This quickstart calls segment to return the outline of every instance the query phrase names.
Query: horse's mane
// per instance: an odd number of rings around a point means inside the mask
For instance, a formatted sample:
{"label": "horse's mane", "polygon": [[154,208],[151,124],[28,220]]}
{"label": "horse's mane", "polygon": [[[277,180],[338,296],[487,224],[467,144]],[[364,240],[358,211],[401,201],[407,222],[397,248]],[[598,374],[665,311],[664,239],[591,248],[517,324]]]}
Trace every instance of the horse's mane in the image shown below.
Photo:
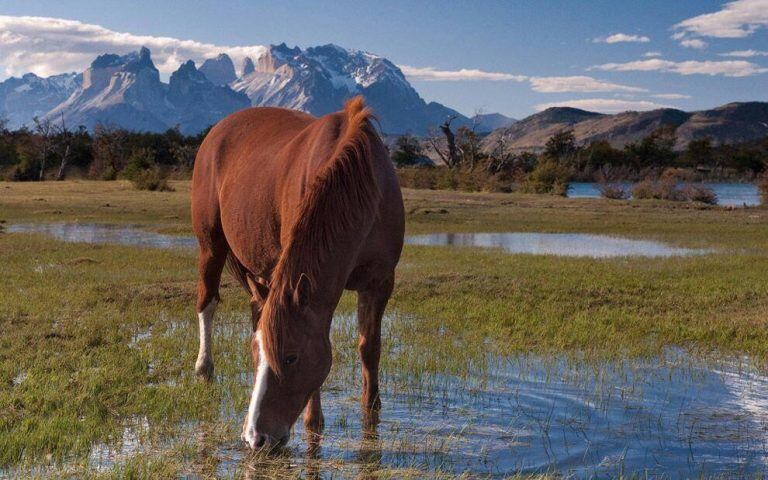
{"label": "horse's mane", "polygon": [[380,193],[375,179],[371,156],[372,149],[371,140],[376,135],[371,125],[372,111],[364,105],[363,97],[357,96],[346,102],[339,137],[330,159],[322,165],[308,187],[301,200],[287,241],[272,275],[270,290],[261,315],[262,344],[266,358],[273,372],[279,376],[281,372],[282,339],[286,332],[292,306],[292,295],[302,273],[307,275],[312,286],[321,279],[320,264],[328,256],[335,241],[346,232],[355,231],[361,222],[374,217],[380,198]]}

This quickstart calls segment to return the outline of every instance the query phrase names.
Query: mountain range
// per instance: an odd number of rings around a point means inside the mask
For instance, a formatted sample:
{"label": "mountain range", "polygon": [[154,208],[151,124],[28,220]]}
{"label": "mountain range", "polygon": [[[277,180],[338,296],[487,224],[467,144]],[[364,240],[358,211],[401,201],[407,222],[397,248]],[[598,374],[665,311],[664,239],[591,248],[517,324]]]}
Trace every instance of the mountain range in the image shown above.
{"label": "mountain range", "polygon": [[362,51],[348,50],[331,44],[303,49],[290,48],[284,44],[269,46],[259,58],[244,58],[237,71],[231,58],[223,53],[205,60],[199,68],[191,61],[185,62],[163,82],[147,48],[125,55],[105,54],[97,57],[83,73],[65,73],[45,78],[30,73],[0,82],[0,118],[7,120],[9,129],[30,126],[34,117],[63,121],[71,128],[81,125],[91,129],[101,122],[136,131],[162,131],[178,126],[184,134],[197,134],[232,112],[251,106],[273,106],[297,109],[319,116],[340,109],[346,99],[361,94],[377,115],[383,133],[391,136],[407,133],[423,136],[450,117],[452,127],[469,126],[485,136],[482,147],[487,151],[495,150],[501,141],[509,151],[542,150],[549,137],[560,130],[571,129],[580,144],[604,139],[619,148],[643,138],[662,125],[674,125],[677,129],[677,149],[683,149],[691,139],[709,137],[715,145],[748,141],[768,136],[768,103],[754,102],[728,104],[709,110],[690,112],[669,108],[640,112],[627,112],[610,115],[566,107],[553,107],[518,121],[497,113],[481,114],[468,118],[450,108],[435,102],[425,102],[410,84],[400,69],[386,58]]}
{"label": "mountain range", "polygon": [[493,151],[502,141],[508,151],[540,151],[552,135],[563,130],[572,130],[578,144],[587,144],[594,141],[605,140],[618,149],[628,144],[639,141],[663,125],[673,125],[676,129],[676,149],[683,150],[692,139],[710,138],[714,145],[742,143],[768,136],[768,102],[745,102],[727,104],[713,109],[691,112],[668,108],[639,112],[632,111],[615,114],[604,114],[566,107],[553,107],[525,118],[507,127],[495,130],[483,139],[482,146],[485,151]]}
{"label": "mountain range", "polygon": [[204,61],[199,70],[192,61],[185,62],[171,75],[168,83],[163,82],[147,48],[124,55],[107,54],[97,57],[82,74],[72,73],[43,78],[30,74],[0,82],[0,115],[8,120],[11,128],[29,125],[35,116],[64,121],[71,126],[83,125],[91,129],[100,122],[138,131],[162,131],[177,126],[186,134],[198,133],[230,113],[251,106],[273,106],[297,109],[318,116],[339,110],[346,99],[361,94],[376,113],[383,132],[390,134],[412,133],[420,135],[452,116],[456,118],[455,125],[470,124],[470,120],[454,110],[434,102],[426,103],[407,80],[400,69],[385,58],[365,52],[344,49],[333,44],[304,49],[272,45],[257,59],[245,58],[238,74],[230,57],[226,53]]}

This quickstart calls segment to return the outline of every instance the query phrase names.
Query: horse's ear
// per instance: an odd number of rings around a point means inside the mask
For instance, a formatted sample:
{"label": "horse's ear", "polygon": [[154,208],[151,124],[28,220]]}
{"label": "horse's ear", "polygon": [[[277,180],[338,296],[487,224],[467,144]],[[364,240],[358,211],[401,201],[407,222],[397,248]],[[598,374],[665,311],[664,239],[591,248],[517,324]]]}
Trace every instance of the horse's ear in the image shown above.
{"label": "horse's ear", "polygon": [[253,298],[263,305],[265,302],[269,293],[269,287],[265,284],[259,281],[254,278],[250,275],[246,275],[246,280],[250,290]]}
{"label": "horse's ear", "polygon": [[311,283],[309,278],[304,272],[300,276],[293,293],[293,299],[294,303],[302,309],[306,308],[309,305],[311,293]]}

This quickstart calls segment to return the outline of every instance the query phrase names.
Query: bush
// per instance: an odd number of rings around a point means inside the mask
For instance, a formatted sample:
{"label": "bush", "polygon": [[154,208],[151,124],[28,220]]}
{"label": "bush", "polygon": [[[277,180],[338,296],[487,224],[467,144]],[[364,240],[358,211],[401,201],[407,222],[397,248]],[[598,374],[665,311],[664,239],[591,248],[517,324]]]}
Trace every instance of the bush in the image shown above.
{"label": "bush", "polygon": [[765,172],[759,177],[758,182],[758,188],[761,195],[762,200],[763,204],[768,204],[768,172]]}
{"label": "bush", "polygon": [[569,176],[568,170],[554,161],[549,159],[542,159],[536,166],[527,176],[524,181],[521,189],[525,192],[530,193],[548,193],[565,196],[567,192]]}
{"label": "bush", "polygon": [[139,190],[162,191],[173,191],[167,182],[167,177],[159,166],[156,165],[154,152],[149,149],[138,149],[132,153],[126,166],[122,172],[122,176],[132,182],[135,188]]}
{"label": "bush", "polygon": [[687,184],[679,189],[681,195],[685,200],[705,203],[711,205],[716,205],[718,200],[717,196],[714,191],[710,188],[700,184]]}
{"label": "bush", "polygon": [[656,185],[656,183],[649,180],[644,180],[635,184],[632,189],[632,196],[636,199],[656,199],[660,198]]}
{"label": "bush", "polygon": [[159,167],[156,166],[147,170],[143,170],[134,176],[131,180],[135,188],[139,190],[162,191],[173,191],[173,189],[167,182],[167,178]]}
{"label": "bush", "polygon": [[717,196],[713,190],[701,184],[688,184],[678,185],[676,179],[668,177],[658,182],[647,180],[639,182],[633,187],[632,194],[635,199],[658,199],[674,201],[691,201],[700,202],[712,205],[717,204]]}
{"label": "bush", "polygon": [[609,199],[625,199],[629,198],[629,191],[620,184],[613,184],[605,183],[598,186],[602,197]]}

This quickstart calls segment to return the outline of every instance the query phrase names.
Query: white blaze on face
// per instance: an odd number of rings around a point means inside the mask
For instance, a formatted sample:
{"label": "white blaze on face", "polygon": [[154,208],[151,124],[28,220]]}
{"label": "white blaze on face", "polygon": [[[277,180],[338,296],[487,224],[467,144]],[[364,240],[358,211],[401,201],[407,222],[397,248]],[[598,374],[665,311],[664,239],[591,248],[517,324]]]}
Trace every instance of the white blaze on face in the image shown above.
{"label": "white blaze on face", "polygon": [[243,439],[248,443],[251,448],[256,448],[257,444],[257,438],[256,427],[259,417],[261,404],[266,392],[269,367],[265,356],[260,329],[256,333],[256,341],[259,349],[258,364],[254,382],[254,387],[249,407],[243,434]]}

